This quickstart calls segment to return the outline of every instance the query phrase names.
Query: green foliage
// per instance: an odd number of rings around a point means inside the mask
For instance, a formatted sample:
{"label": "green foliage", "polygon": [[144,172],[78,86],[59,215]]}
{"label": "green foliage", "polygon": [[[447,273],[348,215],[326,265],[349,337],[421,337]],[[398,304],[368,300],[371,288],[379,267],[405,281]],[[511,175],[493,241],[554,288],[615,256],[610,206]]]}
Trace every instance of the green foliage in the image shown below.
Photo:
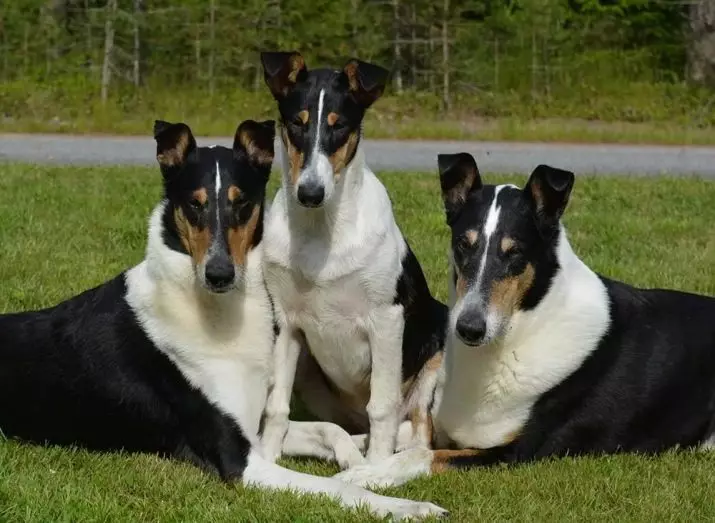
{"label": "green foliage", "polygon": [[[19,0],[4,3],[0,21],[0,130],[69,130],[143,133],[150,118],[178,114],[209,122],[205,132],[232,127],[240,117],[272,114],[257,55],[261,49],[300,49],[311,66],[339,66],[351,55],[391,67],[395,85],[382,105],[383,114],[370,117],[388,125],[376,131],[388,136],[457,137],[465,117],[525,119],[539,118],[642,122],[670,122],[684,129],[708,127],[715,123],[713,91],[688,86],[684,81],[686,39],[683,4],[653,0],[400,0],[389,2],[374,0],[211,0],[144,0],[142,10],[135,10],[135,0],[118,0],[119,10],[113,15],[104,0]],[[114,33],[108,100],[99,100],[107,21],[111,19]],[[420,125],[407,127],[401,120],[414,118],[413,110],[419,112]],[[456,123],[446,135],[429,131],[445,127],[450,120]],[[139,84],[134,86],[134,59],[139,67]]]}

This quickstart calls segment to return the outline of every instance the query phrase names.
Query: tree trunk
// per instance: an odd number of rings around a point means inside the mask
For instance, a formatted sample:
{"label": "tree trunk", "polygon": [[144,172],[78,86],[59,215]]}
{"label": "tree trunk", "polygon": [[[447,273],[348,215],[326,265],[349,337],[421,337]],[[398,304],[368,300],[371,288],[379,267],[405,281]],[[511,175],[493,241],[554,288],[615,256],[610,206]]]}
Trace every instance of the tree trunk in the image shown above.
{"label": "tree trunk", "polygon": [[144,0],[134,0],[134,20],[133,35],[134,39],[133,60],[133,80],[135,87],[139,87],[141,83],[141,71],[142,45],[140,29],[145,7]]}
{"label": "tree trunk", "polygon": [[449,0],[444,0],[443,7],[444,11],[442,25],[442,54],[443,90],[442,96],[443,106],[446,110],[449,110],[451,106],[450,95],[450,74],[449,51],[449,40],[448,23],[450,8]]}
{"label": "tree trunk", "polygon": [[690,81],[697,84],[715,86],[715,0],[692,0],[689,10],[688,27],[689,31],[687,76]]}
{"label": "tree trunk", "polygon": [[101,100],[103,104],[107,101],[109,85],[111,81],[112,67],[112,59],[114,44],[114,20],[116,16],[117,8],[117,0],[108,0],[106,7],[104,56],[102,68],[101,89]]}
{"label": "tree trunk", "polygon": [[399,0],[392,0],[393,10],[393,21],[394,25],[393,34],[394,41],[393,46],[394,74],[394,88],[397,93],[401,93],[403,88],[402,73],[402,63],[400,41],[400,33]]}

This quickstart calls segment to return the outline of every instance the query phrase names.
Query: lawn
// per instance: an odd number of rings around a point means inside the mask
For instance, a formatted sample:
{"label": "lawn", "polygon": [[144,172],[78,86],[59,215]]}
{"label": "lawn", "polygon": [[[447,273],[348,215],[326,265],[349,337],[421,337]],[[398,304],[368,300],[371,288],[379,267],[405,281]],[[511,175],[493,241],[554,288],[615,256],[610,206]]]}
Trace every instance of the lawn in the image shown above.
{"label": "lawn", "polygon": [[[160,194],[159,169],[54,167],[0,164],[0,246],[0,312],[48,306],[101,282],[142,259],[147,216]],[[43,448],[0,441],[0,521],[367,521],[366,514],[346,513],[327,500],[263,492],[224,484],[188,466],[142,455],[101,454],[55,448]],[[452,511],[451,521],[544,520],[633,521],[694,521],[714,518],[712,479],[715,475],[715,453],[691,452],[668,454],[655,459],[632,456],[554,460],[526,466],[461,472],[420,480],[385,492],[409,498],[430,500]],[[578,178],[566,220],[576,251],[598,272],[644,286],[666,286],[715,295],[715,182],[692,179]],[[385,174],[381,175],[393,199],[397,218],[425,269],[434,293],[444,299],[447,291],[447,230],[443,220],[436,174]],[[336,472],[335,467],[313,461],[290,461],[286,465],[324,475]],[[486,176],[489,181],[524,181],[523,177]]]}

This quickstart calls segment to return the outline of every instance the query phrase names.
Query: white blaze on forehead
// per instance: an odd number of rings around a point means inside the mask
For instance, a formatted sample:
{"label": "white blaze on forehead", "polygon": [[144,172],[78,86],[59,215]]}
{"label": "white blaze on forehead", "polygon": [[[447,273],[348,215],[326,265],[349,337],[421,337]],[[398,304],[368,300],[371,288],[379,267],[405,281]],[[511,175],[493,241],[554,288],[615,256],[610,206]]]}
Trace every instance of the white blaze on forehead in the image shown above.
{"label": "white blaze on forehead", "polygon": [[318,106],[316,126],[316,131],[314,147],[314,158],[320,151],[320,131],[324,106],[324,102],[325,90],[321,89],[318,100]]}
{"label": "white blaze on forehead", "polygon": [[501,207],[497,205],[498,196],[500,191],[507,186],[503,185],[499,185],[495,189],[493,198],[487,216],[483,230],[483,236],[485,244],[484,249],[475,281],[475,285],[477,289],[479,288],[484,272],[490,240],[496,229],[499,221]]}
{"label": "white blaze on forehead", "polygon": [[219,211],[220,207],[219,202],[219,196],[221,188],[221,180],[219,164],[218,160],[216,160],[216,177],[215,182],[216,200],[216,214],[217,224],[220,223],[220,215]]}

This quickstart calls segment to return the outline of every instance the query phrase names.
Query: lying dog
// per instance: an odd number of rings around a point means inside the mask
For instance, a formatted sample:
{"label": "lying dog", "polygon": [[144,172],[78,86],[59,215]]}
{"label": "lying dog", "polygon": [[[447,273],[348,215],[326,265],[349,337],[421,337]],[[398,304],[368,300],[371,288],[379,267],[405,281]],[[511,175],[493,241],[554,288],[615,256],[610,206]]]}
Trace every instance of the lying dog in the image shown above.
{"label": "lying dog", "polygon": [[418,475],[453,468],[529,461],[544,457],[625,452],[656,453],[675,447],[712,447],[715,433],[715,298],[667,290],[641,290],[596,274],[574,254],[560,219],[568,201],[574,181],[573,173],[541,165],[534,171],[523,190],[510,185],[483,185],[473,158],[467,154],[439,156],[442,195],[452,236],[453,291],[456,300],[451,313],[451,328],[445,356],[443,397],[435,417],[436,451],[413,450],[393,457],[377,467],[358,467],[340,474],[340,479],[360,484],[395,485]]}
{"label": "lying dog", "polygon": [[[266,81],[277,103],[280,116],[278,141],[281,147],[282,185],[268,214],[264,242],[266,282],[275,304],[280,333],[276,343],[275,381],[267,404],[264,443],[267,459],[275,459],[282,453],[327,456],[331,454],[309,444],[294,446],[295,438],[283,439],[288,430],[289,403],[295,381],[296,393],[311,412],[321,420],[332,421],[353,432],[369,432],[368,462],[380,461],[394,453],[399,423],[409,416],[413,432],[410,444],[428,446],[430,429],[429,413],[448,319],[448,308],[432,297],[420,265],[395,222],[389,197],[384,187],[366,164],[361,140],[363,115],[383,92],[388,72],[380,67],[355,60],[349,61],[342,70],[318,69],[308,71],[302,56],[295,52],[262,53]],[[340,464],[353,466],[362,460],[356,458]]]}
{"label": "lying dog", "polygon": [[138,265],[106,283],[50,309],[0,316],[0,428],[6,436],[41,443],[82,446],[92,450],[150,452],[191,462],[225,480],[302,492],[317,492],[336,496],[344,506],[366,505],[376,515],[414,516],[444,512],[434,505],[378,496],[332,479],[301,474],[270,463],[261,456],[258,434],[272,368],[273,312],[262,274],[261,249],[265,190],[273,158],[274,122],[242,122],[236,133],[233,149],[222,147],[198,147],[188,125],[156,121],[157,157],[164,179],[164,197],[151,214],[146,258]]}

